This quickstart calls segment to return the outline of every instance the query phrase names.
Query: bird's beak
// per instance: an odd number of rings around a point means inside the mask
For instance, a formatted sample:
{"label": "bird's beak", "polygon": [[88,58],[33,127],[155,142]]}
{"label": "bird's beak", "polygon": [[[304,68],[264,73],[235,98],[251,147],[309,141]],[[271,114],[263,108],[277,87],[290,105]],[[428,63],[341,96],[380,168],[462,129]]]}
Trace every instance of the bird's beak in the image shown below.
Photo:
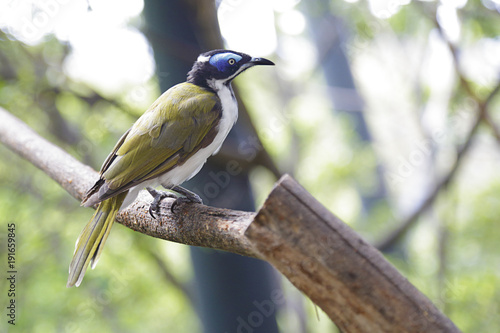
{"label": "bird's beak", "polygon": [[263,58],[254,58],[252,57],[249,61],[242,65],[236,73],[230,78],[231,80],[238,75],[249,68],[250,68],[257,65],[275,65],[273,62],[267,59]]}
{"label": "bird's beak", "polygon": [[273,62],[267,59],[263,58],[253,58],[247,63],[251,66],[258,65],[275,65]]}

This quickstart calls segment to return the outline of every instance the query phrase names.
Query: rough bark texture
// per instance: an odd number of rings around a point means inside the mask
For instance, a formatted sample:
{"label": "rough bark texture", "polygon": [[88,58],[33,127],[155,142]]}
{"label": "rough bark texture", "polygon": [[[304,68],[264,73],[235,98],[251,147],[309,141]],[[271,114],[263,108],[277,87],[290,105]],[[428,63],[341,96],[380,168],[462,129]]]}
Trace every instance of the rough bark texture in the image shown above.
{"label": "rough bark texture", "polygon": [[222,250],[252,257],[256,256],[252,246],[244,234],[245,230],[255,217],[255,213],[211,207],[199,204],[182,204],[175,208],[176,215],[171,213],[170,208],[173,199],[166,199],[162,201],[160,213],[156,220],[150,216],[148,211],[152,198],[147,192],[143,191],[134,203],[118,214],[116,221],[127,227],[150,236],[184,244],[205,247]]}
{"label": "rough bark texture", "polygon": [[[422,294],[413,286],[373,247],[360,238],[356,233],[319,203],[289,176],[284,176],[277,184],[258,213],[221,209],[195,204],[178,206],[174,215],[170,211],[171,199],[162,201],[160,215],[156,220],[149,217],[148,209],[152,198],[145,192],[130,206],[116,217],[118,222],[132,229],[154,237],[196,246],[208,247],[263,259],[274,265],[298,288],[312,299],[345,332],[458,332],[457,328]],[[97,173],[38,135],[20,120],[0,108],[0,141],[46,173],[79,200],[98,177]]]}
{"label": "rough bark texture", "polygon": [[324,310],[343,332],[459,332],[453,323],[447,318],[421,293],[400,274],[374,247],[367,243],[343,222],[331,213],[289,176],[284,176],[277,184],[245,234],[256,248],[262,258],[272,264],[294,284]]}

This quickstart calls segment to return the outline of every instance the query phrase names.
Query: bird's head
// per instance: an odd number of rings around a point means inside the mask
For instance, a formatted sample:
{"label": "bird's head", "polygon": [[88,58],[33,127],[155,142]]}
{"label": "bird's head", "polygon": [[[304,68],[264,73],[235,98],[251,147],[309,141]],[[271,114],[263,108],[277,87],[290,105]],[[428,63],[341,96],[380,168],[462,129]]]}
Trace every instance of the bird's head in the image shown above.
{"label": "bird's head", "polygon": [[188,75],[188,82],[204,87],[210,88],[216,90],[224,84],[228,85],[234,78],[247,69],[256,65],[274,65],[274,63],[264,58],[255,58],[243,53],[227,50],[215,50],[200,54]]}

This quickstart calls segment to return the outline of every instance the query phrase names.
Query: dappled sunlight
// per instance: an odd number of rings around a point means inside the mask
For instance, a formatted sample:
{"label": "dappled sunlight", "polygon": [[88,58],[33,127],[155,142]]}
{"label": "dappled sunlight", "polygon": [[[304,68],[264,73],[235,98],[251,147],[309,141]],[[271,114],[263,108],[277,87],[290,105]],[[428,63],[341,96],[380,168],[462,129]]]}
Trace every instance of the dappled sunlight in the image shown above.
{"label": "dappled sunlight", "polygon": [[[255,130],[246,128],[235,134],[240,142],[213,158],[226,167],[228,158],[237,164],[238,174],[247,172],[257,206],[263,203],[276,180],[276,174],[258,153],[267,152],[280,172],[289,173],[318,200],[371,243],[380,244],[406,222],[409,227],[382,248],[393,264],[464,331],[478,332],[486,328],[500,332],[500,320],[493,310],[500,307],[497,287],[500,283],[498,229],[500,179],[499,86],[500,75],[500,0],[469,1],[351,0],[338,1],[262,0],[218,0],[217,18],[225,48],[272,60],[277,66],[245,72],[234,81]],[[173,73],[156,65],[151,38],[160,38],[147,28],[143,1],[32,0],[22,1],[10,0],[0,4],[0,105],[84,163],[98,169],[120,136],[162,92],[160,87]],[[20,299],[22,327],[28,331],[43,320],[45,331],[100,330],[108,332],[134,330],[185,332],[202,331],[191,298],[174,284],[189,289],[194,275],[187,246],[157,241],[148,249],[150,239],[116,226],[90,289],[64,290],[68,259],[81,224],[92,215],[46,176],[0,145],[0,215],[18,224],[24,294]],[[295,301],[280,308],[276,317],[283,332],[303,324],[308,332],[317,333],[335,329],[322,312],[318,324],[314,310],[288,282],[284,283],[285,298]],[[198,46],[173,39],[161,39],[161,52],[192,64]],[[216,177],[217,198],[227,184]],[[201,33],[195,37],[203,48],[210,44]],[[150,302],[160,302],[164,308],[151,307]],[[205,12],[189,22],[196,25]],[[228,183],[237,178],[225,174]],[[173,271],[169,281],[163,273]],[[247,117],[240,113],[240,123]]]}

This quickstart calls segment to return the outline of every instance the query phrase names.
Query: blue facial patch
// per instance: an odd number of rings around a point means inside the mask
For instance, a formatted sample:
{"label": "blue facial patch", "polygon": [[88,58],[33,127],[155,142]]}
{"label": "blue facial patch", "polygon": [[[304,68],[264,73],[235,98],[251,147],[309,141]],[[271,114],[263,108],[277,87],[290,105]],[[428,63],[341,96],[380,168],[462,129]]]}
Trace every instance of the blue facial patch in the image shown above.
{"label": "blue facial patch", "polygon": [[[213,55],[210,59],[209,62],[212,66],[216,67],[220,72],[224,72],[230,67],[231,67],[242,59],[242,57],[236,54],[228,52],[229,53],[222,53]],[[231,60],[232,59],[235,61],[232,65],[230,60]]]}

